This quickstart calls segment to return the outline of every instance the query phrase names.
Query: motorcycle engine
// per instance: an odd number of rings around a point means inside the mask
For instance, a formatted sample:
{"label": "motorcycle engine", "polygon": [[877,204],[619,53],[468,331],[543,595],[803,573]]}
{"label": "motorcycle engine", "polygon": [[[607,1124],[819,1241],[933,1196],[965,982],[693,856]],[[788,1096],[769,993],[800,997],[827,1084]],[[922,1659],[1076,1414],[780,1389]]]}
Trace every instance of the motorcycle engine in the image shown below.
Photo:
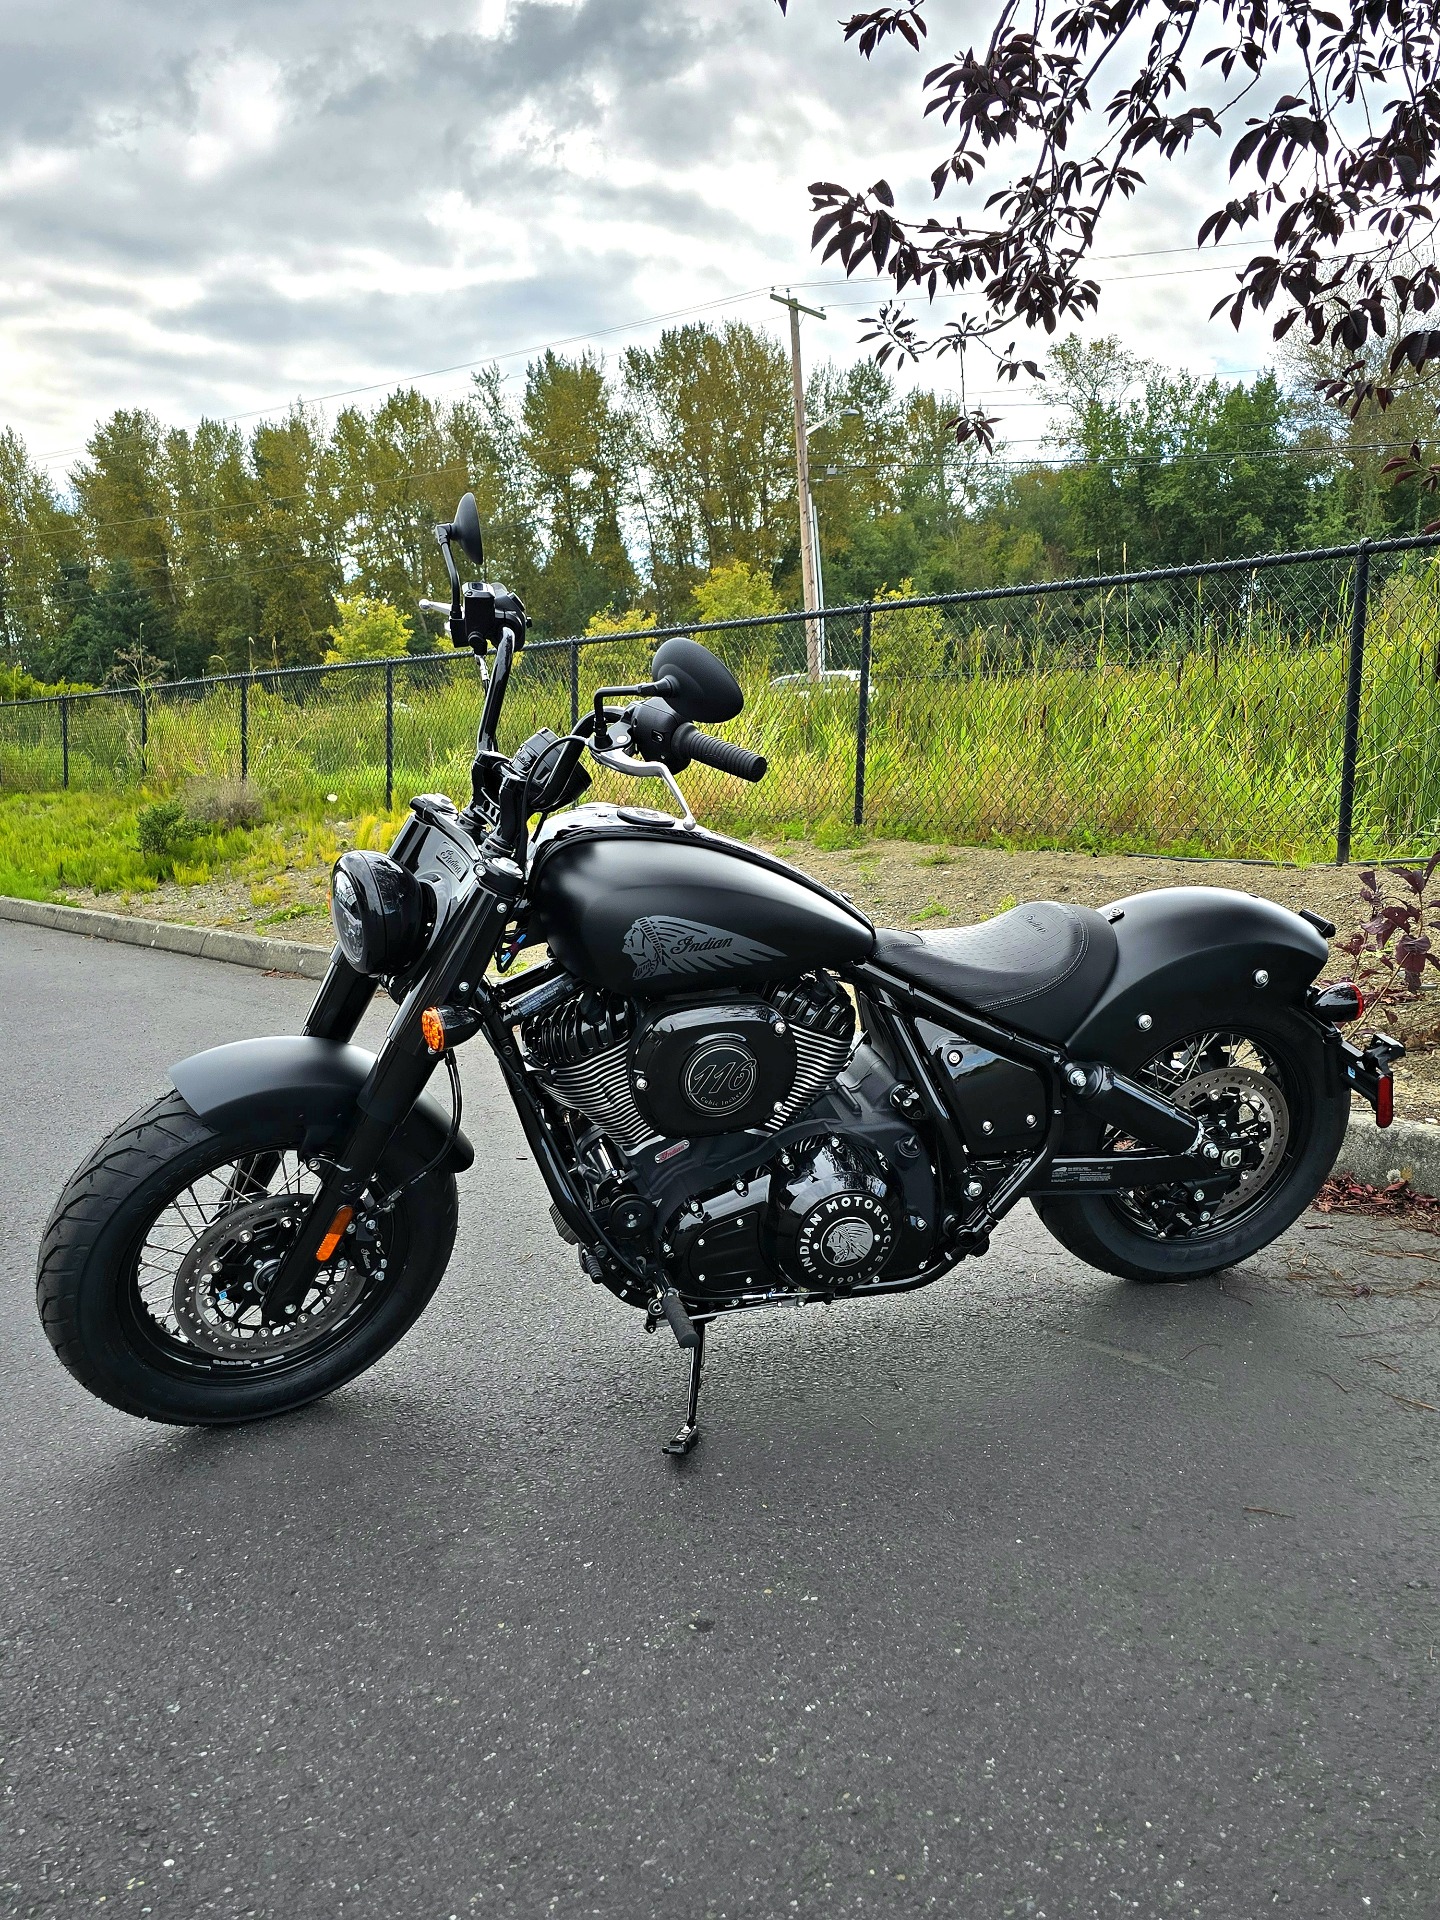
{"label": "motorcycle engine", "polygon": [[778,1130],[831,1085],[849,1058],[854,1043],[855,1015],[850,1001],[834,981],[817,973],[744,998],[670,1002],[640,1011],[627,999],[579,987],[521,1021],[521,1045],[554,1100],[588,1118],[631,1156],[664,1139],[691,1139],[749,1129]]}
{"label": "motorcycle engine", "polygon": [[612,1238],[661,1261],[685,1296],[731,1301],[777,1292],[841,1293],[891,1275],[917,1273],[934,1255],[938,1198],[929,1154],[894,1099],[899,1082],[870,1046],[855,1047],[855,1013],[849,999],[829,976],[814,974],[751,995],[644,1005],[558,981],[520,1022],[521,1045],[547,1091],[571,1116],[578,1159],[590,1178],[592,1206]]}

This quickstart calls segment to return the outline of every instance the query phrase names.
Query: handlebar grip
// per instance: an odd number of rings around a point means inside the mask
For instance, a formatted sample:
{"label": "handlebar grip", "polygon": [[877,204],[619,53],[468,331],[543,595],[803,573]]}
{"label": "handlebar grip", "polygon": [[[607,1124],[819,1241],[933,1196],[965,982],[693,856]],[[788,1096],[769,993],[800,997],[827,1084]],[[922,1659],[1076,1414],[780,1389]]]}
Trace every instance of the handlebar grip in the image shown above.
{"label": "handlebar grip", "polygon": [[676,729],[674,744],[690,760],[746,781],[757,782],[766,774],[768,763],[766,757],[734,743],[703,734],[688,722]]}

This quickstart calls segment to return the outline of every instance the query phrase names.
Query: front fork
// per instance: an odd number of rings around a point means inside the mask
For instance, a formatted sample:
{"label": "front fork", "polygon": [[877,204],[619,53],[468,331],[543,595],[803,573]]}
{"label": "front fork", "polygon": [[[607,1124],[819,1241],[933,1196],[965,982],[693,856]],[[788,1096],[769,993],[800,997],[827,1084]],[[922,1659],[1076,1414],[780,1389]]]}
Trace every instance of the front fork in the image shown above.
{"label": "front fork", "polygon": [[[367,1079],[357,1095],[355,1120],[309,1205],[297,1235],[268,1288],[264,1304],[265,1318],[273,1323],[298,1310],[313,1284],[317,1268],[333,1252],[337,1228],[362,1199],[390,1142],[419,1099],[442,1056],[427,1046],[420,1024],[425,1009],[468,997],[471,988],[482,979],[511,909],[520,878],[516,869],[513,884],[508,874],[491,875],[461,911],[443,947],[411,989],[392,1020]],[[337,951],[304,1026],[306,1035],[343,1042],[351,1038],[376,989],[374,980],[355,971]]]}

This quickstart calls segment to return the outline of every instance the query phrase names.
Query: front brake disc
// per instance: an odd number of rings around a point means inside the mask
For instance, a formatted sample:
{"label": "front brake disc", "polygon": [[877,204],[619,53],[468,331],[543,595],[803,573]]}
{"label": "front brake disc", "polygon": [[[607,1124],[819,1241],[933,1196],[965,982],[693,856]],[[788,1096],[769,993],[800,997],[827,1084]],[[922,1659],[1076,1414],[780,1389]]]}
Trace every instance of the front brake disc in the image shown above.
{"label": "front brake disc", "polygon": [[372,1273],[383,1271],[386,1262],[379,1242],[368,1236],[344,1239],[330,1262],[317,1266],[314,1284],[293,1314],[280,1323],[267,1322],[263,1309],[264,1295],[296,1234],[309,1197],[284,1194],[263,1197],[224,1213],[198,1237],[176,1274],[171,1305],[182,1336],[200,1350],[215,1357],[259,1359],[299,1349],[327,1333],[353,1306]]}

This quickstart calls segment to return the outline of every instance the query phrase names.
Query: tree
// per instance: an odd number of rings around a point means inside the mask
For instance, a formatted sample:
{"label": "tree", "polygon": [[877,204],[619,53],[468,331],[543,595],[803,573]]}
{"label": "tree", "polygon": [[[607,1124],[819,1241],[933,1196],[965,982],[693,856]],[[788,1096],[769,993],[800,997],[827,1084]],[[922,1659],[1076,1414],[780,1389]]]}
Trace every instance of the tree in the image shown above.
{"label": "tree", "polygon": [[[1389,397],[1388,378],[1440,358],[1440,329],[1428,323],[1440,297],[1440,263],[1425,249],[1440,188],[1440,41],[1434,0],[1353,0],[1344,17],[1305,0],[1280,8],[1267,0],[1039,0],[1025,11],[1004,0],[987,43],[934,64],[925,76],[926,108],[954,137],[930,173],[935,201],[959,193],[966,202],[949,217],[905,218],[886,180],[859,191],[827,181],[813,184],[814,241],[852,272],[867,265],[904,289],[973,293],[977,307],[927,339],[900,306],[889,303],[870,326],[882,359],[990,343],[1020,324],[1050,332],[1097,309],[1100,289],[1085,269],[1109,207],[1145,183],[1139,162],[1176,160],[1206,136],[1227,142],[1232,193],[1200,222],[1197,246],[1268,229],[1268,245],[1238,270],[1236,290],[1218,305],[1234,322],[1276,309],[1273,336],[1283,340],[1295,326],[1346,354],[1330,390],[1352,406]],[[927,32],[923,0],[906,0],[851,17],[844,30],[866,58],[891,37],[918,51]],[[970,193],[993,157],[1015,151],[1016,173],[972,205]],[[1010,341],[995,351],[1002,378],[1040,370]],[[957,432],[991,443],[995,420],[976,407],[964,410]],[[1393,335],[1382,375],[1365,362],[1366,343]]]}
{"label": "tree", "polygon": [[798,561],[790,376],[787,357],[774,337],[733,320],[718,330],[698,324],[667,330],[653,348],[627,350],[624,361],[625,393],[634,415],[638,457],[645,477],[641,494],[652,578],[664,617],[681,617],[693,588],[717,564],[734,559],[774,575]]}
{"label": "tree", "polygon": [[741,560],[731,560],[712,567],[706,578],[697,584],[692,595],[697,617],[703,622],[760,617],[782,612],[782,604],[767,574]]}
{"label": "tree", "polygon": [[0,429],[0,639],[7,667],[20,668],[37,664],[63,633],[74,613],[67,596],[67,577],[81,565],[81,541],[74,515],[67,511],[47,476],[34,466],[18,433]]}
{"label": "tree", "polygon": [[581,633],[594,611],[632,604],[639,586],[622,532],[621,516],[633,486],[633,461],[629,423],[599,359],[588,353],[571,362],[549,350],[529,366],[521,412],[520,451],[530,477],[537,520],[545,536],[546,555],[535,577],[529,610],[543,631]]}
{"label": "tree", "polygon": [[129,560],[119,557],[93,575],[82,569],[66,585],[74,613],[65,631],[45,654],[43,664],[47,678],[97,684],[114,679],[119,666],[121,678],[135,685],[135,675],[124,671],[124,656],[143,663],[147,680],[173,676],[175,628],[168,612],[143,589]]}
{"label": "tree", "polygon": [[411,651],[411,626],[409,620],[392,605],[365,593],[335,599],[336,621],[328,631],[334,646],[324,654],[326,664],[371,660],[403,656]]}

